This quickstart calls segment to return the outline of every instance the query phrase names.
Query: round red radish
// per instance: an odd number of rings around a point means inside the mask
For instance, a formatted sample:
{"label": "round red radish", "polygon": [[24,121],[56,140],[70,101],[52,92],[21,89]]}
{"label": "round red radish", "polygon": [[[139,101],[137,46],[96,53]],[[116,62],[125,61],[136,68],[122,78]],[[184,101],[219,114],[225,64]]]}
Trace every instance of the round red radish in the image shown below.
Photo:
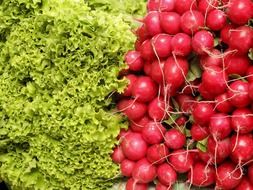
{"label": "round red radish", "polygon": [[212,48],[213,50],[214,44],[214,38],[211,32],[205,30],[201,30],[201,31],[196,32],[193,37],[192,42],[192,47],[194,51],[198,54],[202,55],[208,53]]}
{"label": "round red radish", "polygon": [[199,0],[198,5],[198,10],[202,12],[204,15],[208,13],[213,10],[217,10],[214,8],[218,7],[219,3],[219,1],[217,0]]}
{"label": "round red radish", "polygon": [[194,97],[193,97],[189,95],[182,94],[178,94],[175,98],[178,104],[180,109],[182,112],[191,113],[191,112],[193,108],[193,102],[195,102],[195,101]]}
{"label": "round red radish", "polygon": [[123,93],[124,96],[131,96],[132,92],[132,88],[134,83],[136,82],[137,78],[137,76],[132,74],[128,74],[130,75],[125,76],[128,81],[129,81],[128,85],[125,89]]}
{"label": "round red radish", "polygon": [[175,9],[177,13],[182,14],[186,12],[187,11],[192,10],[196,10],[197,8],[197,1],[195,0],[176,0],[175,3]]}
{"label": "round red radish", "polygon": [[136,181],[132,178],[131,178],[127,180],[126,186],[126,190],[147,190],[148,188],[148,184],[146,183],[136,183]]}
{"label": "round red radish", "polygon": [[179,57],[173,58],[175,57],[169,57],[166,61],[164,67],[164,72],[166,84],[173,89],[175,89],[181,86],[184,82],[189,68],[187,60],[183,58]]}
{"label": "round red radish", "polygon": [[142,132],[142,136],[145,141],[149,144],[156,144],[161,143],[164,139],[164,134],[166,130],[161,123],[157,122],[150,122],[143,128]]}
{"label": "round red radish", "polygon": [[209,134],[209,130],[208,127],[203,127],[197,124],[193,124],[190,131],[192,139],[196,141],[200,141],[206,138],[206,136],[207,138]]}
{"label": "round red radish", "polygon": [[241,172],[239,168],[236,169],[236,165],[230,162],[225,162],[218,166],[216,177],[216,187],[220,189],[234,189],[241,181]]}
{"label": "round red radish", "polygon": [[194,107],[192,114],[195,122],[196,123],[204,126],[205,125],[209,123],[211,117],[214,113],[214,108],[212,104],[203,102],[198,102]]}
{"label": "round red radish", "polygon": [[247,177],[243,177],[240,183],[235,189],[236,190],[253,190],[253,185],[249,180]]}
{"label": "round red radish", "polygon": [[[148,39],[146,40],[141,44],[140,49],[140,53],[142,58],[148,61],[152,61],[155,57],[155,56],[151,42],[152,41]],[[145,66],[144,64],[144,68],[145,70]]]}
{"label": "round red radish", "polygon": [[181,17],[180,25],[182,30],[187,34],[191,35],[195,33],[199,30],[204,26],[204,17],[201,12],[193,10],[189,11],[186,11]]}
{"label": "round red radish", "polygon": [[202,75],[202,82],[206,89],[208,89],[213,95],[217,95],[221,94],[225,92],[227,88],[228,75],[226,73],[222,68],[215,66],[211,66],[207,68],[206,69]]}
{"label": "round red radish", "polygon": [[192,168],[194,161],[193,154],[189,153],[188,150],[180,149],[172,152],[169,156],[169,161],[175,171],[179,173],[183,173],[187,172]]}
{"label": "round red radish", "polygon": [[248,167],[248,176],[251,183],[252,181],[252,186],[253,184],[253,164],[250,164]]}
{"label": "round red radish", "polygon": [[175,55],[182,56],[186,56],[190,54],[192,48],[191,43],[191,37],[188,35],[184,33],[177,33],[176,35],[172,37],[171,44],[172,53]]}
{"label": "round red radish", "polygon": [[225,43],[226,44],[230,43],[229,42],[230,36],[231,33],[230,30],[231,30],[235,27],[231,24],[228,24],[222,28],[220,32],[220,37],[221,41]]}
{"label": "round red radish", "polygon": [[177,0],[160,0],[159,11],[163,12],[164,10],[166,12],[173,11],[175,6],[175,1]]}
{"label": "round red radish", "polygon": [[168,117],[166,112],[169,110],[170,109],[168,109],[170,105],[163,100],[165,99],[161,96],[162,97],[157,97],[150,102],[148,106],[148,111],[149,117],[155,121],[160,121],[166,119]]}
{"label": "round red radish", "polygon": [[151,75],[152,68],[152,64],[149,62],[145,62],[144,67],[144,73],[149,76]]}
{"label": "round red radish", "polygon": [[247,72],[246,73],[248,83],[249,82],[253,82],[253,66],[249,66]]}
{"label": "round red radish", "polygon": [[224,113],[228,113],[232,112],[234,107],[233,106],[228,100],[228,94],[226,93],[222,93],[224,94],[218,95],[215,99],[216,103],[215,107],[217,111]]}
{"label": "round red radish", "polygon": [[130,127],[133,132],[141,132],[142,130],[146,125],[146,124],[150,122],[151,120],[148,116],[144,116],[140,119],[135,121],[130,121]]}
{"label": "round red radish", "polygon": [[162,29],[160,23],[160,16],[158,11],[152,11],[148,13],[144,19],[144,21],[147,31],[150,36],[153,36],[157,34],[162,33]]}
{"label": "round red radish", "polygon": [[231,152],[231,149],[230,138],[228,138],[221,140],[216,140],[212,137],[210,137],[208,138],[207,147],[208,153],[210,153],[213,160],[212,161],[217,164],[222,162],[223,161],[227,158],[228,158]]}
{"label": "round red radish", "polygon": [[250,109],[246,108],[239,108],[241,109],[237,109],[232,113],[231,126],[237,133],[244,134],[252,132],[253,128],[253,113]]}
{"label": "round red radish", "polygon": [[214,31],[218,31],[222,29],[226,24],[226,17],[225,13],[221,10],[216,9],[211,11],[210,11],[207,16],[206,24],[210,29]]}
{"label": "round red radish", "polygon": [[246,162],[252,159],[253,157],[253,139],[251,134],[246,134],[242,135],[240,134],[238,135],[233,135],[231,138],[231,149],[232,151],[230,156],[233,161],[237,163]]}
{"label": "round red radish", "polygon": [[121,143],[121,145],[124,155],[130,160],[134,161],[142,159],[144,157],[145,157],[147,150],[148,147],[147,144],[142,137],[142,135],[138,133],[130,132],[132,133],[128,133],[123,139]]}
{"label": "round red radish", "polygon": [[125,159],[121,162],[120,166],[120,170],[122,175],[128,177],[132,176],[132,172],[135,165],[135,162],[127,159]]}
{"label": "round red radish", "polygon": [[215,170],[213,166],[207,165],[201,162],[197,162],[193,167],[193,168],[188,174],[188,181],[193,185],[200,187],[206,187],[215,183]]}
{"label": "round red radish", "polygon": [[249,96],[252,101],[253,99],[253,82],[250,82],[249,85],[248,89],[249,91]]}
{"label": "round red radish", "polygon": [[164,61],[160,61],[160,62],[156,60],[157,61],[152,62],[151,69],[149,76],[151,76],[152,79],[156,82],[160,84],[164,83],[164,75],[163,71],[164,65]]}
{"label": "round red radish", "polygon": [[[235,49],[239,51],[239,53],[243,54],[247,54],[249,51],[249,49],[253,47],[253,30],[251,27],[247,26],[241,26],[237,28],[234,28],[236,29],[230,31],[230,33],[229,44],[230,48]],[[239,42],[244,42],[242,43],[237,43]]]}
{"label": "round red radish", "polygon": [[178,33],[179,31],[180,33],[180,15],[175,12],[163,12],[161,13],[160,14],[160,21],[162,29],[168,34],[174,35]]}
{"label": "round red radish", "polygon": [[168,186],[166,186],[159,182],[156,184],[155,190],[173,190]]}
{"label": "round red radish", "polygon": [[230,2],[228,5],[227,14],[230,20],[234,23],[238,25],[243,25],[248,23],[249,19],[252,19],[253,15],[253,4],[251,0],[230,0]]}
{"label": "round red radish", "polygon": [[185,144],[186,142],[186,138],[184,134],[178,130],[173,128],[171,129],[169,129],[165,134],[165,145],[170,149],[178,149],[182,148]]}
{"label": "round red radish", "polygon": [[148,12],[153,11],[158,11],[159,9],[160,0],[148,0],[147,3],[147,8]]}
{"label": "round red radish", "polygon": [[250,61],[248,57],[245,55],[239,55],[230,53],[225,57],[224,62],[224,64],[226,73],[230,75],[231,74],[238,74],[236,75],[244,76],[246,73],[250,65]]}
{"label": "round red radish", "polygon": [[175,120],[176,126],[183,127],[185,126],[188,120],[188,118],[184,116],[181,116],[179,117]]}
{"label": "round red radish", "polygon": [[166,159],[167,155],[168,157],[169,152],[168,148],[163,144],[156,144],[152,145],[148,148],[147,153],[147,159],[150,163],[158,165],[163,163]]}
{"label": "round red radish", "polygon": [[132,90],[132,94],[136,99],[137,101],[142,102],[148,102],[155,98],[156,94],[157,96],[157,91],[158,91],[157,87],[155,83],[150,77],[146,76],[139,76],[135,84],[133,85]]}
{"label": "round red radish", "polygon": [[230,89],[228,91],[228,99],[232,105],[238,108],[242,108],[248,106],[251,102],[250,98],[249,97],[249,86],[248,82],[244,82],[239,80],[230,84]]}
{"label": "round red radish", "polygon": [[201,96],[206,100],[212,100],[216,97],[215,96],[211,91],[210,93],[211,89],[207,88],[203,83],[200,83],[199,86],[198,90]]}
{"label": "round red radish", "polygon": [[203,69],[205,69],[209,67],[215,66],[222,67],[222,61],[221,52],[217,49],[213,49],[211,50],[210,51],[210,56],[209,54],[201,55],[200,60],[200,64]]}
{"label": "round red radish", "polygon": [[135,31],[135,35],[136,35],[138,39],[136,40],[142,43],[144,41],[149,38],[149,36],[147,32],[147,30],[145,24],[143,24]]}
{"label": "round red radish", "polygon": [[126,130],[128,129],[121,129],[119,135],[117,136],[117,140],[121,141],[128,133],[132,132],[131,129]]}
{"label": "round red radish", "polygon": [[133,170],[132,175],[134,179],[137,183],[147,183],[151,182],[156,178],[157,172],[156,167],[149,162],[148,161],[145,157],[137,162],[136,163]]}
{"label": "round red radish", "polygon": [[154,36],[151,40],[152,45],[154,53],[160,58],[164,58],[168,57],[171,53],[171,36],[167,34],[161,33],[163,34],[158,34]]}
{"label": "round red radish", "polygon": [[231,119],[229,115],[222,113],[216,113],[215,115],[214,113],[210,119],[209,126],[209,131],[212,136],[216,139],[218,140],[223,139],[229,136],[232,130],[231,125]]}
{"label": "round red radish", "polygon": [[118,164],[122,162],[125,158],[124,154],[123,153],[122,148],[120,146],[116,146],[118,147],[115,147],[112,154],[111,153],[111,157],[114,163],[118,163]]}
{"label": "round red radish", "polygon": [[177,178],[177,174],[175,170],[168,164],[166,163],[162,163],[164,164],[159,165],[157,169],[157,175],[159,182],[160,182],[164,185],[169,186],[173,185],[176,182]]}
{"label": "round red radish", "polygon": [[130,99],[122,99],[117,105],[118,110],[122,112],[131,120],[137,120],[143,117],[145,114],[147,110],[147,106],[143,103],[137,102],[136,100]]}
{"label": "round red radish", "polygon": [[126,55],[125,56],[125,61],[128,66],[130,70],[134,71],[138,71],[142,70],[143,66],[143,64],[144,64],[142,59],[141,56],[140,52],[136,51],[135,51],[131,50],[133,51],[128,51]]}

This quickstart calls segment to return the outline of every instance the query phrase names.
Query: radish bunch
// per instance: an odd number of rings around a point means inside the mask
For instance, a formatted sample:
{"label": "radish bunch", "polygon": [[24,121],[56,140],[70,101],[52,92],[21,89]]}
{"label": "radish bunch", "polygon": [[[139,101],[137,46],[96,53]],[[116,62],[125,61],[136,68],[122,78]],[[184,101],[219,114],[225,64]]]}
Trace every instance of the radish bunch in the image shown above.
{"label": "radish bunch", "polygon": [[144,190],[148,188],[148,184],[154,183],[157,190],[172,189],[173,185],[183,177],[185,182],[188,186],[209,187],[219,189],[253,190],[253,66],[252,62],[253,36],[253,29],[250,25],[253,18],[253,2],[249,0],[149,0],[147,4],[147,15],[142,19],[142,24],[136,31],[137,38],[134,49],[127,52],[124,59],[129,68],[120,74],[130,82],[125,90],[119,97],[116,107],[129,119],[129,129],[121,131],[119,138],[120,144],[115,149],[112,155],[113,161],[120,164],[121,174],[129,179],[126,185],[126,190]]}

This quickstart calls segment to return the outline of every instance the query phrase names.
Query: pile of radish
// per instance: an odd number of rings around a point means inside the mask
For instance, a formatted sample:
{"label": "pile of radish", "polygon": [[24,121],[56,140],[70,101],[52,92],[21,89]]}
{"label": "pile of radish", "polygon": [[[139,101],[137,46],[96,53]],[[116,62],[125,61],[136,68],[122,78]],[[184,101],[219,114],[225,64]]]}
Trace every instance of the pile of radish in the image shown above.
{"label": "pile of radish", "polygon": [[253,63],[252,59],[253,43],[253,29],[251,25],[253,17],[253,1],[249,0],[148,0],[147,5],[147,13],[141,21],[141,26],[136,30],[137,40],[135,44],[135,49],[126,53],[125,58],[128,69],[119,74],[128,79],[129,83],[123,94],[120,93],[116,108],[129,119],[129,129],[120,131],[119,138],[120,143],[114,150],[111,156],[114,162],[120,164],[121,174],[128,178],[125,190],[146,190],[150,184],[154,184],[157,190],[166,190],[173,189],[173,185],[178,181],[184,182],[187,187],[195,186],[213,189],[220,189],[253,190]]}

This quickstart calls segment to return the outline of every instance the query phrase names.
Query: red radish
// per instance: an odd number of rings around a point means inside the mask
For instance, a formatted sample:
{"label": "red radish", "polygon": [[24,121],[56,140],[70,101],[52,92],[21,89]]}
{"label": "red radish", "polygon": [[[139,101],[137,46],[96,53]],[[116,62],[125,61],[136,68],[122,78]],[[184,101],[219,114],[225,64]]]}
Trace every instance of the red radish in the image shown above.
{"label": "red radish", "polygon": [[150,122],[151,120],[148,116],[144,116],[140,119],[135,121],[130,121],[130,127],[133,132],[141,132],[142,130],[146,125],[146,124]]}
{"label": "red radish", "polygon": [[186,56],[190,54],[192,46],[191,48],[191,37],[188,35],[184,33],[177,33],[176,35],[172,37],[171,44],[172,53],[175,55],[182,56]]}
{"label": "red radish", "polygon": [[[214,31],[218,31],[222,29],[226,24],[226,16],[224,12],[220,10],[219,10],[215,9],[217,10],[213,10],[208,13],[207,17],[206,24],[210,29]],[[217,0],[216,2],[218,2]]]}
{"label": "red radish", "polygon": [[127,129],[121,129],[119,135],[117,136],[117,140],[121,141],[127,134],[131,132],[131,130],[130,129],[126,130]]}
{"label": "red radish", "polygon": [[155,57],[155,56],[151,42],[148,38],[147,40],[144,41],[141,45],[140,49],[141,57],[146,60],[149,61],[153,60]]}
{"label": "red radish", "polygon": [[160,121],[166,119],[168,117],[167,112],[168,110],[169,112],[169,104],[168,102],[166,106],[166,104],[163,97],[161,96],[162,97],[157,97],[150,102],[148,106],[148,111],[149,117],[155,121]]}
{"label": "red radish", "polygon": [[163,12],[161,13],[160,14],[160,20],[162,29],[168,34],[174,35],[178,33],[179,31],[180,33],[180,15],[175,12]]}
{"label": "red radish", "polygon": [[128,51],[126,55],[125,56],[125,61],[128,66],[130,70],[134,71],[138,71],[142,70],[143,66],[143,64],[144,64],[142,59],[141,56],[140,52],[136,51],[135,51],[131,50],[133,51]]}
{"label": "red radish", "polygon": [[159,11],[163,12],[164,10],[166,12],[173,11],[175,6],[175,1],[177,0],[160,0],[159,9]]}
{"label": "red radish", "polygon": [[168,57],[171,53],[171,36],[167,35],[169,34],[158,34],[154,36],[151,40],[152,46],[154,51],[157,57],[158,56],[160,58],[164,58]]}
{"label": "red radish", "polygon": [[182,148],[185,144],[186,142],[186,138],[184,134],[178,130],[173,128],[171,129],[169,129],[165,134],[165,145],[170,149],[178,149]]}
{"label": "red radish", "polygon": [[198,156],[199,157],[201,161],[206,162],[204,163],[214,165],[215,163],[218,164],[222,163],[224,161],[223,157],[221,160],[219,157],[214,157],[214,155],[207,151],[208,152],[203,152],[200,150],[199,149]]}
{"label": "red radish", "polygon": [[241,135],[233,135],[231,138],[231,149],[232,151],[230,156],[233,161],[237,163],[246,162],[252,159],[253,157],[253,139],[251,134],[247,134],[243,135],[239,134]]}
{"label": "red radish", "polygon": [[211,158],[213,158],[213,162],[218,164],[225,160],[227,158],[228,158],[231,152],[231,149],[230,138],[228,138],[221,140],[216,141],[213,137],[209,137],[208,139],[207,146],[208,151],[211,155]]}
{"label": "red radish", "polygon": [[149,76],[150,76],[150,75],[152,71],[152,64],[150,62],[146,62],[144,65],[144,73]]}
{"label": "red radish", "polygon": [[149,162],[148,161],[145,157],[137,162],[136,163],[132,173],[132,175],[134,179],[137,183],[147,183],[151,182],[155,179],[157,174],[156,167]]}
{"label": "red radish", "polygon": [[196,53],[201,55],[206,54],[209,50],[213,49],[214,45],[214,38],[211,32],[205,30],[201,30],[201,31],[196,32],[193,37],[192,42],[192,47],[193,49]]}
{"label": "red radish", "polygon": [[203,102],[197,102],[195,106],[192,113],[195,123],[202,125],[205,125],[209,123],[210,119],[214,113],[214,108],[212,104]]}
{"label": "red radish", "polygon": [[180,25],[182,30],[186,33],[190,35],[191,35],[197,32],[200,28],[204,26],[204,17],[201,12],[193,10],[191,11],[186,11],[181,17]]}
{"label": "red radish", "polygon": [[175,170],[175,171],[179,173],[183,173],[187,172],[192,168],[194,161],[193,154],[189,153],[188,150],[180,149],[172,152],[169,156],[169,161],[172,166]]}
{"label": "red radish", "polygon": [[145,157],[147,150],[148,147],[146,143],[142,137],[142,135],[138,133],[130,132],[132,133],[128,133],[123,139],[121,144],[124,155],[130,160],[134,161],[142,159],[144,157]]}
{"label": "red radish", "polygon": [[120,146],[116,146],[118,147],[115,147],[112,154],[111,153],[111,157],[114,163],[118,163],[118,164],[122,162],[125,158],[124,154],[123,153],[122,148]]}
{"label": "red radish", "polygon": [[132,99],[122,99],[117,105],[118,110],[122,112],[131,120],[137,120],[143,117],[145,114],[147,110],[147,106],[143,103],[138,102]]}
{"label": "red radish", "polygon": [[239,108],[245,107],[249,105],[251,102],[250,98],[249,97],[249,84],[246,82],[244,82],[239,80],[230,84],[230,88],[228,92],[228,98],[231,104],[236,107]]}
{"label": "red radish", "polygon": [[231,126],[237,133],[244,134],[252,132],[253,128],[253,113],[250,109],[246,108],[239,108],[241,109],[237,109],[232,113]]}
{"label": "red radish", "polygon": [[175,9],[177,13],[182,14],[186,12],[187,11],[192,10],[196,10],[197,8],[197,1],[195,0],[176,0],[175,3]]}
{"label": "red radish", "polygon": [[175,97],[180,109],[182,112],[191,113],[191,112],[193,108],[193,103],[195,100],[192,96],[183,94],[179,94]]}
{"label": "red radish", "polygon": [[147,153],[147,159],[150,163],[158,165],[163,163],[166,159],[167,155],[168,157],[169,152],[168,148],[163,144],[156,144],[152,145],[148,148]]}
{"label": "red radish", "polygon": [[147,8],[148,12],[153,11],[158,11],[159,9],[160,0],[148,0],[147,4]]}
{"label": "red radish", "polygon": [[241,76],[244,76],[246,73],[250,65],[250,61],[247,56],[244,55],[230,54],[225,57],[224,62],[227,74],[237,74]]}
{"label": "red radish", "polygon": [[233,25],[229,24],[228,24],[222,28],[220,32],[220,37],[222,42],[224,42],[226,44],[230,43],[229,42],[231,32],[230,32],[234,27]]}
{"label": "red radish", "polygon": [[142,102],[148,102],[152,100],[157,95],[157,91],[158,91],[157,87],[155,83],[150,77],[146,76],[139,76],[135,84],[133,85],[132,90],[132,94],[136,99],[137,101]]}
{"label": "red radish", "polygon": [[169,57],[166,61],[164,67],[164,71],[166,84],[172,88],[173,89],[175,89],[181,86],[184,82],[189,68],[187,60],[183,58],[179,57],[173,58],[175,57]]}
{"label": "red radish", "polygon": [[150,36],[153,36],[157,34],[162,33],[162,29],[160,23],[160,19],[159,12],[157,11],[152,11],[148,13],[144,19],[144,23],[146,27],[147,31]]}
{"label": "red radish", "polygon": [[178,125],[176,126],[183,127],[186,125],[186,124],[188,120],[188,118],[184,116],[182,116],[178,117],[175,121],[175,123]]}
{"label": "red radish", "polygon": [[125,159],[121,162],[120,166],[121,174],[124,176],[128,177],[132,176],[132,172],[134,167],[135,167],[135,162],[127,159]]}
{"label": "red radish", "polygon": [[215,97],[216,96],[209,91],[212,90],[208,88],[202,83],[200,83],[198,90],[201,96],[206,100],[213,100]]}
{"label": "red radish", "polygon": [[234,23],[238,25],[243,25],[248,23],[249,19],[252,19],[253,15],[253,4],[251,0],[230,0],[230,2],[228,5],[228,7],[227,14],[230,20]]}
{"label": "red radish", "polygon": [[215,170],[213,166],[207,165],[201,162],[197,162],[193,167],[192,172],[191,170],[188,174],[188,182],[189,182],[193,185],[200,187],[206,187],[215,183]]}
{"label": "red radish", "polygon": [[208,138],[209,132],[208,127],[203,127],[197,124],[193,124],[190,131],[191,132],[191,136],[193,140],[198,141],[200,141],[206,138],[207,136]]}
{"label": "red radish", "polygon": [[252,164],[248,166],[248,176],[251,183],[252,181],[252,186],[253,184],[253,164]]}
{"label": "red radish", "polygon": [[249,66],[247,71],[246,74],[248,82],[253,82],[253,66]]}
{"label": "red radish", "polygon": [[140,41],[141,43],[147,39],[149,38],[149,36],[147,32],[147,30],[145,24],[142,24],[135,32],[136,35],[138,39],[137,41]]}
{"label": "red radish", "polygon": [[[248,53],[250,48],[253,47],[253,30],[251,27],[247,26],[241,26],[235,29],[230,31],[230,33],[229,44],[230,48],[238,50],[241,54],[246,54]],[[242,43],[237,43],[239,42],[244,42]],[[253,12],[253,9],[252,10]]]}
{"label": "red radish", "polygon": [[206,89],[210,89],[208,90],[214,95],[218,95],[225,92],[227,88],[228,75],[223,70],[222,68],[215,66],[211,66],[207,68],[206,69],[202,75],[202,82]]}
{"label": "red radish", "polygon": [[236,169],[236,167],[233,163],[229,162],[225,162],[218,166],[216,177],[216,187],[219,189],[234,189],[241,181],[241,172],[239,168]]}
{"label": "red radish", "polygon": [[210,119],[209,126],[209,131],[212,136],[216,139],[218,140],[223,139],[229,136],[232,130],[231,127],[231,119],[229,115],[222,113],[216,113],[215,115],[214,113]]}
{"label": "red radish", "polygon": [[249,97],[252,101],[253,99],[253,83],[252,81],[249,85],[248,89],[249,93]]}
{"label": "red radish", "polygon": [[142,136],[145,141],[149,144],[157,144],[162,142],[164,138],[164,134],[166,130],[161,123],[157,122],[150,122],[143,128],[142,132]]}
{"label": "red radish", "polygon": [[156,186],[155,190],[173,190],[168,186],[166,186],[159,182],[156,184]]}
{"label": "red radish", "polygon": [[160,182],[164,185],[169,186],[173,185],[176,182],[177,178],[177,174],[175,170],[168,164],[166,163],[162,163],[164,164],[159,165],[157,169],[157,175],[159,182]]}
{"label": "red radish", "polygon": [[215,99],[216,103],[215,107],[217,111],[224,113],[229,113],[233,111],[233,106],[228,100],[227,102],[228,98],[228,94],[226,93],[225,93],[218,95]]}
{"label": "red radish", "polygon": [[126,96],[131,96],[132,92],[132,89],[133,85],[137,80],[137,76],[132,74],[128,74],[130,75],[125,76],[126,78],[129,82],[127,88],[124,90],[123,95]]}
{"label": "red radish", "polygon": [[134,179],[132,178],[131,178],[127,180],[126,186],[126,190],[147,190],[148,188],[148,184],[146,183],[136,183]]}
{"label": "red radish", "polygon": [[185,84],[182,88],[181,93],[185,94],[186,95],[193,95],[198,92],[198,90],[200,83],[200,79],[198,78],[192,81],[186,82],[185,80]]}
{"label": "red radish", "polygon": [[198,10],[202,12],[204,15],[208,13],[213,10],[215,10],[216,6],[217,8],[219,4],[219,1],[217,0],[199,0],[198,5]]}
{"label": "red radish", "polygon": [[152,62],[151,69],[149,76],[151,76],[152,79],[156,82],[160,84],[161,84],[165,81],[162,80],[164,80],[163,78],[164,76],[163,71],[164,65],[164,61],[160,61],[160,62],[156,60],[157,61]]}
{"label": "red radish", "polygon": [[240,183],[235,189],[236,190],[253,190],[253,185],[249,180],[247,177],[243,177]]}
{"label": "red radish", "polygon": [[215,66],[222,67],[222,61],[221,52],[217,49],[213,49],[211,50],[210,51],[210,56],[209,54],[201,55],[200,60],[200,64],[203,69],[207,68],[208,67]]}

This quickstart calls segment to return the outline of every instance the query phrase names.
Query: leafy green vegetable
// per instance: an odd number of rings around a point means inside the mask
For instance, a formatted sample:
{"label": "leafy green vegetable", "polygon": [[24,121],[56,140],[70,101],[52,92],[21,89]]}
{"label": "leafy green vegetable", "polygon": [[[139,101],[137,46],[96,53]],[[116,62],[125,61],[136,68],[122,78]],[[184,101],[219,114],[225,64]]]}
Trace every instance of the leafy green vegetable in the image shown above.
{"label": "leafy green vegetable", "polygon": [[115,91],[123,91],[127,81],[117,79],[118,71],[125,67],[122,59],[125,52],[131,48],[135,40],[128,23],[124,22],[125,14],[110,14],[101,9],[90,8],[85,2],[69,0],[1,0],[0,6],[0,74],[0,177],[8,183],[12,189],[38,189],[42,190],[59,189],[109,189],[113,183],[112,179],[118,174],[118,166],[114,165],[109,156],[116,141],[116,137],[121,127],[126,127],[124,121],[120,115],[111,113],[112,101],[109,95]]}

